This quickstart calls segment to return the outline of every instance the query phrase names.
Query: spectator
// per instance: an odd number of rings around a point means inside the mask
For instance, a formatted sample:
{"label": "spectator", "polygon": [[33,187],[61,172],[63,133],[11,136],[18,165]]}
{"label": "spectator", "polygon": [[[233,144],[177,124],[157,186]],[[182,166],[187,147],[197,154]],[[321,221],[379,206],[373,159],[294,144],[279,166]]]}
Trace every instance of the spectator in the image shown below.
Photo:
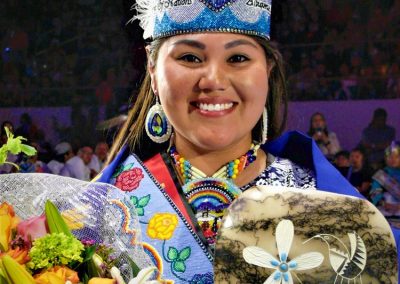
{"label": "spectator", "polygon": [[383,166],[384,158],[384,149],[390,145],[391,141],[395,140],[395,130],[393,127],[386,124],[387,117],[387,113],[385,109],[381,108],[377,108],[374,112],[372,120],[368,126],[362,131],[361,145],[365,150],[367,154],[367,159],[371,167],[375,170],[379,169]]}
{"label": "spectator", "polygon": [[59,175],[66,162],[74,156],[71,145],[69,143],[65,142],[60,142],[62,143],[57,144],[54,149],[55,155],[54,159],[51,160],[47,165],[50,170],[53,174]]}
{"label": "spectator", "polygon": [[339,152],[341,148],[339,141],[335,133],[331,131],[329,131],[327,127],[326,120],[322,113],[316,112],[311,116],[309,129],[308,134],[310,136],[316,141],[319,147],[322,152],[328,159],[332,160],[335,154]]}
{"label": "spectator", "polygon": [[371,185],[372,179],[372,171],[366,162],[365,156],[361,148],[354,148],[350,153],[350,175],[349,180],[351,184],[355,187],[368,199],[369,191]]}
{"label": "spectator", "polygon": [[5,120],[7,121],[3,121],[2,125],[1,123],[0,136],[0,147],[4,144],[8,143],[7,142],[7,135],[5,129],[6,126],[10,132],[13,133],[14,133],[14,129],[13,125],[11,121]]}
{"label": "spectator", "polygon": [[335,154],[333,162],[335,166],[338,170],[345,178],[349,180],[350,178],[351,173],[350,170],[350,154],[348,151],[344,150],[343,151],[339,151],[339,152]]}
{"label": "spectator", "polygon": [[46,166],[48,165],[42,161],[38,158],[39,150],[40,152],[40,147],[37,143],[33,142],[29,145],[35,148],[37,152],[34,156],[23,156],[22,160],[19,165],[20,169],[18,170],[22,173],[50,173],[50,169]]}
{"label": "spectator", "polygon": [[105,142],[98,142],[95,148],[95,152],[88,166],[91,169],[92,173],[93,178],[95,176],[102,170],[107,159],[109,148],[108,144]]}
{"label": "spectator", "polygon": [[374,175],[370,193],[372,201],[381,211],[386,217],[400,217],[400,142],[393,142],[390,146],[385,149],[385,157],[386,167],[382,170],[377,171]]}
{"label": "spectator", "polygon": [[16,136],[22,136],[28,140],[29,141],[35,140],[37,135],[38,130],[36,126],[32,121],[31,116],[27,113],[23,113],[20,117],[20,126],[15,130]]}
{"label": "spectator", "polygon": [[85,147],[80,148],[77,155],[68,160],[65,164],[60,173],[60,175],[75,178],[86,181],[89,181],[90,179],[91,172],[88,166],[91,160],[93,153],[92,147],[87,146],[83,146]]}

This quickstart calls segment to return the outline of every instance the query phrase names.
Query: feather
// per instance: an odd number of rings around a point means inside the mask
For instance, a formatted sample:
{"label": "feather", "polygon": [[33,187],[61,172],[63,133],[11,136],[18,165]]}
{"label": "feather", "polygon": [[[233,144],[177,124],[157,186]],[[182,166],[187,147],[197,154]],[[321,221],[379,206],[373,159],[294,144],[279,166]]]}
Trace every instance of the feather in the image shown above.
{"label": "feather", "polygon": [[156,0],[137,0],[135,5],[133,5],[131,9],[135,9],[137,11],[137,15],[133,16],[133,18],[127,22],[129,23],[133,22],[135,20],[139,20],[139,25],[143,28],[144,32],[143,37],[145,38],[143,39],[151,38],[153,34],[154,31],[157,5],[158,1]]}

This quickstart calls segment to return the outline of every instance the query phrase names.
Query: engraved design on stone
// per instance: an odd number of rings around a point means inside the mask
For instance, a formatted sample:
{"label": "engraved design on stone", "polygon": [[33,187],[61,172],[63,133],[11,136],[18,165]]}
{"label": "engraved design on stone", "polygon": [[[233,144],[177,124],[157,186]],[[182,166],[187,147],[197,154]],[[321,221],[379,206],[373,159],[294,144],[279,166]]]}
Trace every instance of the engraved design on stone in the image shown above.
{"label": "engraved design on stone", "polygon": [[243,251],[243,256],[246,262],[255,265],[275,270],[264,283],[287,283],[291,284],[294,283],[291,271],[298,271],[311,269],[320,266],[324,258],[322,254],[318,252],[311,252],[300,255],[289,260],[289,254],[294,235],[294,227],[292,221],[288,220],[281,220],[276,229],[276,242],[278,250],[279,260],[263,249],[256,246],[252,246],[246,247]]}
{"label": "engraved design on stone", "polygon": [[327,244],[329,252],[329,260],[332,267],[336,273],[335,283],[342,283],[343,280],[352,280],[355,284],[357,279],[362,284],[361,275],[366,266],[367,260],[367,252],[365,244],[361,237],[356,232],[348,233],[350,243],[350,249],[348,249],[344,243],[340,239],[333,235],[329,234],[319,234],[304,242],[305,243],[312,239],[318,238]]}

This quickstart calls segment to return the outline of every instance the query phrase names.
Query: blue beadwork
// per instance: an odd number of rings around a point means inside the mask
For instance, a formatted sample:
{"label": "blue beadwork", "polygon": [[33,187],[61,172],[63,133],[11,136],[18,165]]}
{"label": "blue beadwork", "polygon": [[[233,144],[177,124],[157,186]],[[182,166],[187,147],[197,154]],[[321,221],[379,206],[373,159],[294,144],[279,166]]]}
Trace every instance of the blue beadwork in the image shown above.
{"label": "blue beadwork", "polygon": [[[249,35],[254,35],[268,39],[270,34],[270,21],[271,15],[270,10],[270,0],[264,2],[260,0],[244,0],[240,1],[212,0],[191,0],[203,2],[206,6],[192,21],[177,21],[168,15],[174,13],[191,13],[190,6],[183,10],[181,6],[177,8],[173,7],[161,14],[160,18],[156,17],[153,34],[153,38],[158,38],[188,33],[211,32],[222,32],[237,33]],[[248,5],[249,1],[259,13],[258,19],[254,21],[249,18],[254,15],[248,16],[243,12],[244,16],[240,19],[233,13],[231,8],[234,4],[243,6]],[[269,7],[269,9],[257,7],[261,4]]]}

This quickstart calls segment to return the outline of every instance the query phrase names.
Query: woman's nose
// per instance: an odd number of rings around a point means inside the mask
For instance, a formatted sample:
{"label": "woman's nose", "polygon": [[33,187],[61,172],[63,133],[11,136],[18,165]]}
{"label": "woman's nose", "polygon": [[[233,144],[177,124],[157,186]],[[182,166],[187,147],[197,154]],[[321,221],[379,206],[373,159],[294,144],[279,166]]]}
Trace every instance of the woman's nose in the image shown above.
{"label": "woman's nose", "polygon": [[228,79],[228,75],[225,69],[217,63],[213,63],[215,64],[210,64],[205,67],[203,71],[203,73],[200,79],[198,84],[200,89],[207,92],[214,91],[221,91],[225,90],[228,86],[229,81]]}

